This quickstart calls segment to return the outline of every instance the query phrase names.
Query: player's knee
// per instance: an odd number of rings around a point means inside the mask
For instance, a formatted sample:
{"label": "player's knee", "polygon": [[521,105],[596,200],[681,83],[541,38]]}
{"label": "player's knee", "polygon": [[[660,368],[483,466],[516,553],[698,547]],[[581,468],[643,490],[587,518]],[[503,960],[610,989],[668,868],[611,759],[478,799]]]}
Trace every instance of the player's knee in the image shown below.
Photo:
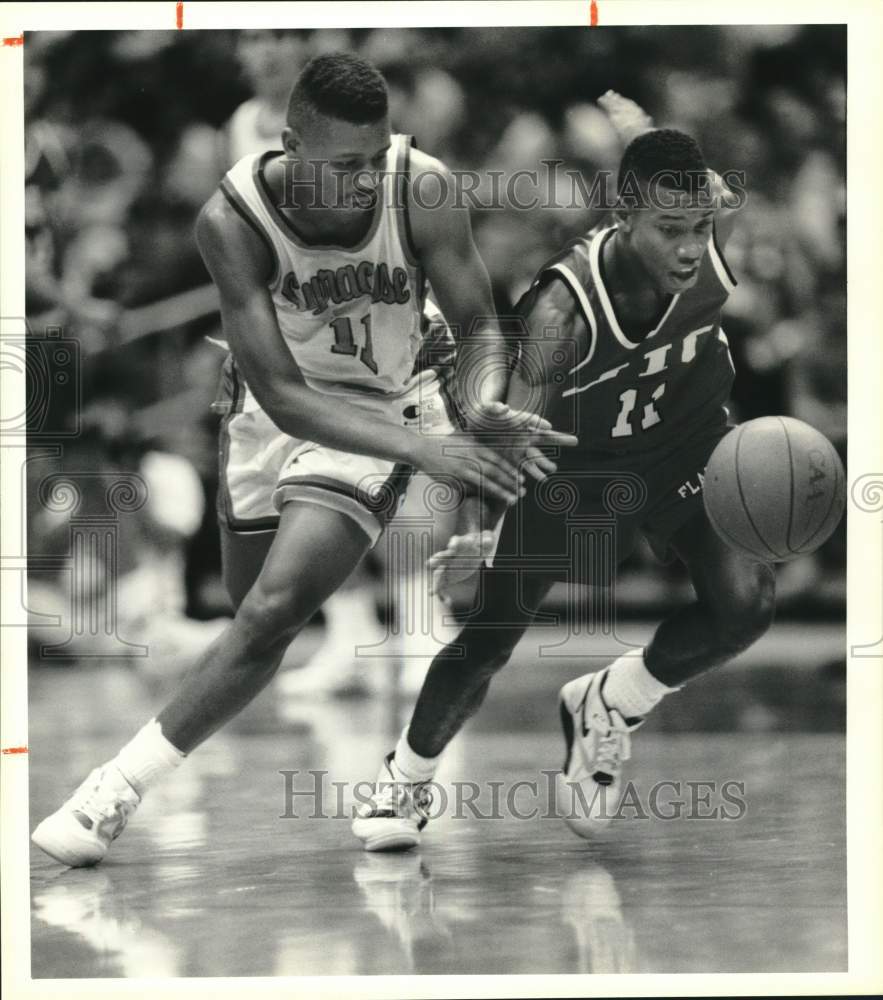
{"label": "player's knee", "polygon": [[257,583],[251,589],[240,604],[235,617],[236,625],[242,630],[247,644],[259,650],[290,642],[302,624],[296,595],[288,588],[269,589]]}
{"label": "player's knee", "polygon": [[775,585],[773,572],[770,567],[758,564],[731,581],[716,608],[716,616],[720,643],[726,650],[734,653],[745,649],[760,638],[772,624],[775,606]]}

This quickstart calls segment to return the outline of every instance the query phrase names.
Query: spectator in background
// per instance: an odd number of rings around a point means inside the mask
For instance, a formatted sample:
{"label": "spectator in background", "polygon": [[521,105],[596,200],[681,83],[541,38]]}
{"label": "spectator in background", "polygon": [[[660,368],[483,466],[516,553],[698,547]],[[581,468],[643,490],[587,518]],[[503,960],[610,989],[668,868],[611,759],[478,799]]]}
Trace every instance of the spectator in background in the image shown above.
{"label": "spectator in background", "polygon": [[440,41],[439,32],[405,28],[401,29],[376,29],[365,33],[358,43],[359,54],[379,68],[388,84],[390,119],[394,131],[415,136],[421,148],[433,150],[433,154],[453,166],[475,166],[474,162],[462,163],[455,148],[463,130],[472,126],[467,115],[467,96],[463,86],[447,66],[450,41]]}
{"label": "spectator in background", "polygon": [[[135,472],[141,481],[131,489],[144,497],[143,505],[115,521],[114,544],[105,551],[98,545],[85,547],[73,569],[32,574],[29,580],[29,639],[33,646],[59,646],[67,639],[67,654],[120,656],[123,645],[147,647],[147,658],[130,651],[142,671],[166,678],[186,669],[195,655],[227,625],[227,618],[201,622],[187,618],[183,560],[186,543],[201,522],[204,501],[200,481],[190,460],[169,451],[138,424],[138,419],[120,401],[107,397],[91,401],[82,414],[80,439],[70,443],[54,471],[68,475],[79,497],[72,510],[57,514],[48,506],[35,502],[47,470],[44,462],[32,462],[29,471],[29,551],[32,556],[70,557],[70,516],[99,518],[107,515],[107,496],[114,479]],[[113,615],[113,630],[105,631],[104,616]]]}
{"label": "spectator in background", "polygon": [[254,96],[242,103],[233,113],[223,131],[224,145],[222,158],[224,171],[246,155],[279,147],[292,83],[309,57],[309,32],[286,30],[245,30],[237,34],[236,55],[245,75],[254,91]]}
{"label": "spectator in background", "polygon": [[[841,277],[835,272],[822,277],[812,304],[795,320],[781,320],[777,327],[788,327],[791,339],[799,344],[785,369],[786,412],[818,429],[833,443],[844,463],[846,459],[847,429],[846,381],[847,367],[846,296]],[[826,596],[829,603],[845,602],[846,590],[842,570],[846,557],[846,521],[844,517],[830,541],[812,555],[785,565],[780,572],[780,583],[786,605],[809,595]]]}
{"label": "spectator in background", "polygon": [[[26,64],[24,77],[25,119],[25,194],[26,314],[33,329],[40,330],[47,326],[73,326],[86,348],[98,349],[119,318],[119,306],[99,287],[98,276],[114,265],[125,250],[125,237],[117,226],[126,210],[107,212],[105,218],[97,221],[98,232],[89,232],[91,198],[73,188],[82,183],[90,163],[88,133],[85,137],[43,115],[48,83],[39,45],[35,54]],[[136,156],[146,150],[134,135]],[[101,205],[115,205],[112,195]]]}

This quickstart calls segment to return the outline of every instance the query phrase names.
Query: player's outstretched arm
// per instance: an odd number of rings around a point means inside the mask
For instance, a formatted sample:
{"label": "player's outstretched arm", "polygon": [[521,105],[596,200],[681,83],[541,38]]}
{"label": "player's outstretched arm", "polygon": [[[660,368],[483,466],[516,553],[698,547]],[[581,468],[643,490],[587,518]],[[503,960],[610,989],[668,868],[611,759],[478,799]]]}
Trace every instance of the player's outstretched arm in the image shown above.
{"label": "player's outstretched arm", "polygon": [[455,177],[442,162],[418,150],[412,150],[412,169],[408,208],[415,248],[425,269],[439,306],[457,342],[459,394],[468,418],[480,422],[482,405],[503,400],[506,393],[511,359],[497,321],[488,273],[474,243],[468,206],[458,198]]}
{"label": "player's outstretched arm", "polygon": [[[543,442],[566,446],[576,445],[576,437],[557,433],[548,421],[534,411],[520,411],[505,402],[513,356],[498,326],[488,274],[474,243],[468,206],[458,195],[455,177],[441,161],[414,149],[408,206],[415,248],[426,271],[439,306],[456,339],[458,354],[457,375],[459,394],[472,433],[501,447],[513,463],[538,480],[556,469],[554,463],[539,452],[537,444]],[[494,495],[468,496],[458,510],[458,528],[445,551],[431,558],[447,564],[450,556],[464,557],[474,572],[494,538],[489,526],[499,520],[498,510],[506,509]],[[433,572],[436,583],[442,578]]]}
{"label": "player's outstretched arm", "polygon": [[496,438],[511,432],[511,448],[544,441],[566,446],[576,440],[557,433],[548,422],[531,413],[520,414],[511,407],[503,408],[492,405],[505,400],[514,355],[501,332],[495,312],[489,276],[473,240],[468,206],[458,195],[454,176],[442,162],[415,149],[412,153],[411,191],[408,206],[415,245],[441,310],[457,341],[457,376],[460,399],[471,426]]}
{"label": "player's outstretched arm", "polygon": [[459,479],[473,489],[482,489],[504,503],[517,501],[518,465],[496,449],[469,441],[474,463],[465,463],[442,447],[440,439],[422,436],[387,420],[365,420],[363,411],[338,398],[329,397],[310,389],[281,335],[267,285],[273,263],[262,241],[218,192],[199,214],[196,227],[197,243],[207,267],[219,291],[223,328],[237,363],[258,403],[284,433],[351,453],[376,456],[393,462],[410,464],[434,476]]}
{"label": "player's outstretched arm", "polygon": [[[554,359],[562,354],[570,358],[570,352],[557,350],[564,344],[584,344],[589,341],[585,325],[575,308],[572,295],[562,280],[554,279],[541,286],[523,300],[521,316],[524,323],[524,342],[521,353],[522,362],[515,366],[510,378],[507,393],[505,407],[513,413],[524,414],[532,413],[545,419],[550,399],[550,387],[555,385],[560,366]],[[492,501],[482,505],[462,504],[459,514],[457,530],[444,549],[432,555],[427,564],[431,577],[431,590],[446,598],[453,586],[471,577],[495,550],[505,505]],[[522,465],[533,464],[542,475],[556,471],[555,464],[533,443],[526,447]],[[560,434],[570,444],[577,441],[572,435]],[[558,332],[555,337],[548,336],[551,330]],[[523,363],[528,356],[531,363]]]}

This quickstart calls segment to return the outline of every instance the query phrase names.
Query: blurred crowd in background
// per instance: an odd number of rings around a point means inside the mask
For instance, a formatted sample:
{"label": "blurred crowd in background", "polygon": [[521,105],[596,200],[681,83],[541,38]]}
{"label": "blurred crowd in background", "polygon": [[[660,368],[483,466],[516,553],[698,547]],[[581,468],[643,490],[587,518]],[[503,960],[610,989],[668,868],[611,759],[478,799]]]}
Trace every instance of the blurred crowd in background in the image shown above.
{"label": "blurred crowd in background", "polygon": [[[553,159],[591,179],[601,169],[615,170],[622,148],[595,99],[610,87],[638,101],[659,124],[693,133],[715,170],[745,170],[748,201],[726,255],[740,283],[725,309],[725,325],[737,367],[732,416],[739,421],[771,413],[790,414],[815,425],[845,452],[846,422],[845,143],[846,107],[846,28],[835,26],[492,29],[28,33],[25,44],[27,315],[33,337],[55,326],[78,343],[82,398],[56,392],[36,418],[44,440],[79,421],[80,433],[55,454],[29,463],[29,553],[37,557],[69,551],[69,515],[46,508],[38,486],[51,472],[135,470],[147,483],[150,499],[138,513],[120,517],[119,572],[150,607],[191,621],[225,614],[215,522],[216,419],[209,410],[224,354],[206,338],[220,333],[192,230],[196,214],[228,167],[260,139],[277,149],[290,86],[307,59],[320,52],[351,49],[375,62],[389,82],[393,130],[414,134],[421,147],[459,169],[513,172]],[[569,239],[600,221],[599,213],[584,205],[525,211],[512,207],[474,211],[473,226],[501,314],[510,309],[543,261]],[[782,569],[783,608],[843,611],[845,546],[842,530],[819,554]],[[641,552],[625,568],[623,594],[640,610],[665,601],[679,581]],[[104,494],[91,498],[86,486],[80,510],[100,509]]]}

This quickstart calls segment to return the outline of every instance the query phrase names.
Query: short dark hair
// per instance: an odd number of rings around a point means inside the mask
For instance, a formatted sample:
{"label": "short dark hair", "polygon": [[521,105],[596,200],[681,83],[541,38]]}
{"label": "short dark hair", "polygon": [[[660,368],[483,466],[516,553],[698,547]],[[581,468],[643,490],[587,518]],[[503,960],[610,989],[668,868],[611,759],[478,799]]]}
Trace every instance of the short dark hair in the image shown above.
{"label": "short dark hair", "polygon": [[287,110],[287,121],[290,126],[318,115],[339,119],[354,124],[366,124],[378,121],[388,113],[388,100],[386,83],[377,69],[365,60],[351,53],[339,52],[315,56],[304,68],[293,87]]}
{"label": "short dark hair", "polygon": [[627,190],[632,193],[635,182],[645,185],[657,178],[664,187],[695,194],[703,185],[699,178],[707,176],[708,168],[701,150],[695,139],[683,132],[673,129],[656,129],[641,134],[628,145],[621,160],[618,176],[618,193],[622,197]]}

